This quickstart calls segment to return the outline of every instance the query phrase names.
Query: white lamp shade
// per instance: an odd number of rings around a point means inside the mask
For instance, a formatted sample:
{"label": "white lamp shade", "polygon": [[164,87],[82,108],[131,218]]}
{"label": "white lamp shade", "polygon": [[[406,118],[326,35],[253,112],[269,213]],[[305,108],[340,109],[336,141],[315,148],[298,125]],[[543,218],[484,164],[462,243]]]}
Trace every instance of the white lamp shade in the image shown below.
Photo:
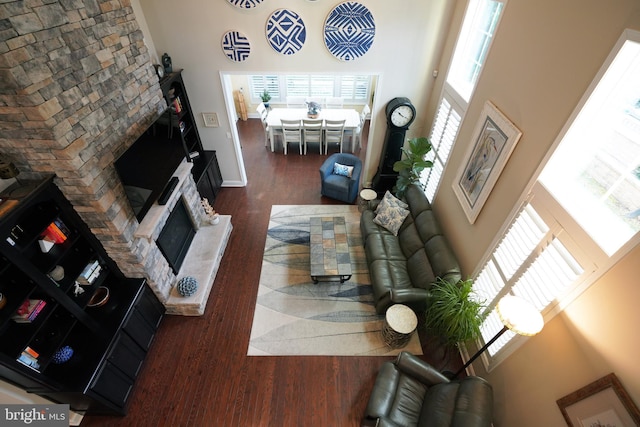
{"label": "white lamp shade", "polygon": [[527,336],[531,336],[535,335],[541,331],[544,325],[544,321],[539,311],[529,302],[521,298],[510,295],[505,295],[499,302],[497,306],[497,312],[503,324],[516,333]]}

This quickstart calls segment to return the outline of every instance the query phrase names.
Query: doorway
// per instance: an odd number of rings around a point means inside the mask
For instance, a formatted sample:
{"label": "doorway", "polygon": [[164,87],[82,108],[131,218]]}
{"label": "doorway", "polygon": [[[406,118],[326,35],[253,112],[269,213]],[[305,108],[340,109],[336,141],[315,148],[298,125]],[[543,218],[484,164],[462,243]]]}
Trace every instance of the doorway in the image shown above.
{"label": "doorway", "polygon": [[[238,93],[241,89],[244,99],[247,119],[258,119],[256,108],[261,101],[252,96],[250,76],[264,76],[266,73],[248,73],[224,72],[220,71],[225,103],[230,121],[231,135],[239,163],[240,171],[246,186],[247,180],[246,164],[243,153],[243,143],[239,130],[239,126],[242,122],[241,111],[238,104]],[[360,75],[369,77],[371,83],[368,89],[366,99],[357,102],[351,101],[345,101],[345,107],[355,108],[359,113],[367,103],[373,113],[377,110],[375,93],[378,93],[381,80],[381,75],[374,73],[363,73]],[[371,144],[364,143],[361,150],[354,151],[363,161],[364,170],[368,170],[368,162],[370,155],[368,148]],[[375,123],[375,114],[369,113],[366,124],[366,141],[371,141],[373,137],[373,131]],[[286,107],[286,85],[277,98],[270,101],[271,105],[277,107]],[[295,77],[299,80],[299,76],[307,76],[311,79],[316,78],[319,74],[309,73],[296,73]],[[277,76],[282,82],[286,81],[287,73],[269,73],[269,76]],[[324,75],[334,76],[338,82],[344,76],[337,74]],[[283,154],[277,152],[273,153],[265,147],[269,154]]]}

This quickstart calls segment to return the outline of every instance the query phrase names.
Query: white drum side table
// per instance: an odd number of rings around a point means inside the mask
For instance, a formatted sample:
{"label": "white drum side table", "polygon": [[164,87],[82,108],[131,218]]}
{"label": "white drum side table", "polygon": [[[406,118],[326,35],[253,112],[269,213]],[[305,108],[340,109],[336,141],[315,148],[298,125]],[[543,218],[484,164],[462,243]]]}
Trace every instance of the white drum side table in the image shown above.
{"label": "white drum side table", "polygon": [[400,304],[395,304],[388,308],[386,313],[383,327],[381,332],[384,341],[390,348],[394,349],[401,348],[407,345],[417,327],[417,316],[408,306]]}
{"label": "white drum side table", "polygon": [[359,193],[360,198],[359,203],[359,209],[360,211],[364,211],[365,209],[370,208],[370,202],[376,199],[377,198],[377,194],[374,190],[365,188]]}

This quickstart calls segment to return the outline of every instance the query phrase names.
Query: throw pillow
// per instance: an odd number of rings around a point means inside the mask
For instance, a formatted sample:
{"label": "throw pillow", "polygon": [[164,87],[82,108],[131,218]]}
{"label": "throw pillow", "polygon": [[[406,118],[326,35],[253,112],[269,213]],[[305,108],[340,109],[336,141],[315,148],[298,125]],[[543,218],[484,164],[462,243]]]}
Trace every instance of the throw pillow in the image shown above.
{"label": "throw pillow", "polygon": [[378,211],[372,222],[383,227],[392,233],[397,236],[398,232],[404,221],[409,214],[409,210],[398,206],[390,206],[387,204],[381,207],[382,201],[378,207]]}
{"label": "throw pillow", "polygon": [[392,207],[408,208],[408,204],[399,199],[394,196],[387,190],[381,201],[376,208],[375,213],[378,213],[378,210],[391,206]]}
{"label": "throw pillow", "polygon": [[353,166],[343,165],[339,163],[335,163],[333,173],[337,175],[345,176],[351,178],[354,167]]}

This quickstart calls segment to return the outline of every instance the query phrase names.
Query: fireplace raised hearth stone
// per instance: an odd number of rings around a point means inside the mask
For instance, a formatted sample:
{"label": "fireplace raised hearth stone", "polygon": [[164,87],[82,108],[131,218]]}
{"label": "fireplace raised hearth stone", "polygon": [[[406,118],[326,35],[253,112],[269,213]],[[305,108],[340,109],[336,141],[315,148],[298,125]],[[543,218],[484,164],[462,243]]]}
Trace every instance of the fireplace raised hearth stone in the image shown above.
{"label": "fireplace raised hearth stone", "polygon": [[223,255],[232,230],[231,215],[220,215],[220,222],[216,225],[207,225],[200,228],[196,234],[187,253],[183,264],[178,275],[178,281],[182,278],[188,276],[194,277],[199,284],[196,293],[188,297],[181,296],[177,290],[177,280],[171,291],[169,297],[165,304],[167,314],[175,314],[189,316],[199,316],[204,314],[207,302]]}

